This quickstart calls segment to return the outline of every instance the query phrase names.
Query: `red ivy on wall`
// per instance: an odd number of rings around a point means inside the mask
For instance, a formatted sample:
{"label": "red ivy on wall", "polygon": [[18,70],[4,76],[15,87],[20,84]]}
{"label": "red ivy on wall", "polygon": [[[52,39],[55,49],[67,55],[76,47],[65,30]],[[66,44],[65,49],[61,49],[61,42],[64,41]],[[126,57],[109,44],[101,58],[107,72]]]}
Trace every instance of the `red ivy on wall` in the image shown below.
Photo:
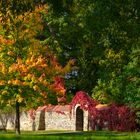
{"label": "red ivy on wall", "polygon": [[90,110],[88,109],[92,106],[95,106],[99,103],[97,101],[93,100],[92,99],[88,94],[82,91],[78,91],[80,92],[77,92],[75,96],[74,95],[73,99],[71,103],[72,108],[73,107],[77,104],[80,104],[80,108],[86,110]]}
{"label": "red ivy on wall", "polygon": [[89,116],[90,126],[92,130],[95,130],[97,126],[101,128],[106,128],[106,126],[109,130],[122,131],[132,131],[136,129],[135,115],[134,113],[129,107],[125,106],[119,106],[115,104],[112,104],[107,106],[103,108],[96,108],[99,103],[88,96],[88,94],[82,91],[78,91],[80,92],[77,92],[75,97],[73,99],[71,103],[72,108],[73,107],[77,104],[80,104],[80,108],[84,110],[88,110],[89,112]]}
{"label": "red ivy on wall", "polygon": [[[88,96],[88,94],[82,91],[78,91],[80,92],[77,92],[72,101],[70,105],[70,110],[76,106],[78,104],[80,104],[80,108],[89,112],[89,117],[90,127],[92,130],[96,130],[97,128],[97,126],[101,128],[106,128],[113,131],[134,131],[136,128],[135,115],[133,111],[127,106],[119,106],[115,104],[106,105],[104,106],[100,104],[100,103]],[[30,110],[29,113],[32,119],[34,120],[35,118],[35,110]],[[49,106],[43,106],[45,107],[41,107],[37,110],[40,110],[45,111]],[[57,113],[65,115],[65,113],[64,112],[60,110],[56,110]],[[51,106],[50,105],[50,109],[54,107]],[[100,106],[102,107],[99,107]]]}

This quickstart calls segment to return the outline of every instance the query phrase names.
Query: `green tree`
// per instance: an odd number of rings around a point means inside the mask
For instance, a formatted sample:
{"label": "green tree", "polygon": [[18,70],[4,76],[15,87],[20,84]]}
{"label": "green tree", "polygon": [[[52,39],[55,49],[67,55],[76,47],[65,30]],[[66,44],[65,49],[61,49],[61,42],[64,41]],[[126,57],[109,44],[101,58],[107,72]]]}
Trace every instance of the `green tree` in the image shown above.
{"label": "green tree", "polygon": [[[97,63],[98,58],[100,54],[100,53],[97,49],[96,44],[93,43],[96,38],[95,36],[94,38],[94,32],[90,30],[92,30],[92,24],[87,21],[91,18],[89,17],[91,13],[94,8],[93,2],[92,4],[91,1],[86,2],[84,1],[65,1],[59,0],[61,1],[48,1],[48,8],[46,9],[47,13],[42,13],[44,20],[44,28],[46,32],[47,33],[43,36],[47,39],[43,39],[43,43],[49,43],[52,50],[56,52],[57,52],[59,59],[63,65],[71,58],[75,59],[76,63],[75,71],[74,71],[68,75],[67,85],[68,85],[70,90],[85,90],[91,93],[90,91],[96,83],[97,78],[96,74],[98,66]],[[88,80],[92,77],[94,79],[90,80]],[[91,56],[96,55],[93,57]]]}
{"label": "green tree", "polygon": [[139,62],[140,58],[140,51],[139,47],[140,43],[139,46],[137,43],[137,45],[132,47],[132,52],[130,56],[130,60],[128,64],[124,67],[124,71],[123,73],[125,76],[125,90],[123,91],[125,95],[126,95],[124,99],[125,103],[132,107],[135,111],[137,116],[137,122],[140,126],[140,60]]}
{"label": "green tree", "polygon": [[[105,1],[107,0],[99,1],[95,1],[87,0],[89,1],[78,0],[80,1],[74,0],[69,1],[65,0],[48,0],[48,7],[45,13],[42,13],[44,20],[44,35],[42,39],[44,44],[46,43],[50,43],[50,46],[54,51],[59,52],[58,55],[61,62],[63,65],[70,58],[75,58],[77,66],[75,72],[71,73],[67,82],[70,89],[81,90],[87,91],[91,95],[93,88],[98,85],[98,81],[101,81],[101,83],[105,83],[106,88],[110,82],[116,78],[113,77],[118,77],[122,70],[124,65],[126,65],[129,61],[128,57],[131,52],[131,47],[134,42],[137,42],[137,38],[139,34],[139,13],[138,0],[121,2],[116,0],[114,1]],[[117,100],[120,98],[116,98]]]}
{"label": "green tree", "polygon": [[[102,32],[101,44],[105,49],[105,50],[99,62],[100,67],[99,74],[100,77],[98,81],[98,85],[94,88],[93,92],[93,97],[94,97],[100,100],[105,99],[109,100],[114,101],[121,104],[125,102],[125,94],[123,94],[125,89],[126,84],[124,72],[125,66],[129,64],[131,60],[130,56],[132,55],[132,50],[135,50],[134,46],[139,46],[139,10],[137,6],[138,1],[131,1],[123,3],[123,4],[119,2],[115,1],[114,3],[113,1],[111,6],[110,4],[109,16],[107,20],[109,20],[109,24]],[[117,18],[114,16],[117,15]]]}
{"label": "green tree", "polygon": [[[59,58],[61,61],[61,63],[65,63],[67,59],[72,58],[76,60],[77,67],[73,73],[68,74],[68,79],[67,83],[70,89],[79,90],[84,90],[90,94],[93,98],[98,100],[104,103],[115,102],[119,104],[132,104],[139,105],[139,75],[138,71],[139,67],[137,60],[138,60],[139,36],[140,36],[139,19],[140,13],[138,0],[121,1],[99,0],[95,1],[91,0],[86,1],[80,0],[70,0],[72,1],[62,0],[57,1],[55,0],[48,1],[48,5],[47,14],[42,14],[44,18],[44,25],[47,33],[46,38],[42,43],[50,43],[50,47],[57,52],[61,52]],[[128,76],[132,76],[133,82],[128,81]],[[133,57],[135,53],[135,59]]]}

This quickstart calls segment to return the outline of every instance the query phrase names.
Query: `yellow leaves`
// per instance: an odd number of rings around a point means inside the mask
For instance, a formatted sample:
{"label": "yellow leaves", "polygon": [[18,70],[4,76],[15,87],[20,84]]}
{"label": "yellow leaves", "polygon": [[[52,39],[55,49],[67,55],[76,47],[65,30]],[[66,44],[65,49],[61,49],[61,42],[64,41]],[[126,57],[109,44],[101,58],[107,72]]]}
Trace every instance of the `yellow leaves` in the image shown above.
{"label": "yellow leaves", "polygon": [[0,104],[4,104],[5,101],[1,99],[0,100]]}
{"label": "yellow leaves", "polygon": [[20,27],[22,31],[20,35],[22,37],[26,36],[26,37],[28,36],[30,38],[34,38],[35,34],[36,36],[36,32],[37,30],[41,31],[43,28],[42,23],[41,25],[42,21],[41,16],[38,12],[41,10],[42,11],[40,8],[36,8],[38,9],[34,9],[36,10],[32,12],[31,11],[29,12],[25,12],[23,17],[23,15],[18,16],[17,21],[21,21],[22,23],[21,27]]}
{"label": "yellow leaves", "polygon": [[36,83],[36,77],[32,74],[31,81],[35,83]]}
{"label": "yellow leaves", "polygon": [[7,73],[7,69],[5,65],[2,63],[0,63],[0,72],[3,72],[1,73],[5,75]]}
{"label": "yellow leaves", "polygon": [[12,81],[10,80],[9,79],[8,84],[12,84]]}
{"label": "yellow leaves", "polygon": [[17,64],[13,63],[15,64],[12,64],[9,68],[9,73],[14,72],[16,71],[18,67]]}
{"label": "yellow leaves", "polygon": [[12,81],[12,84],[15,85],[20,85],[18,86],[22,85],[22,82],[20,80],[16,79]]}
{"label": "yellow leaves", "polygon": [[33,54],[30,59],[30,63],[31,61],[33,63],[35,59],[35,56]]}
{"label": "yellow leaves", "polygon": [[3,49],[0,45],[0,53]]}
{"label": "yellow leaves", "polygon": [[39,91],[41,89],[36,85],[34,87],[33,85],[33,89],[36,91]]}
{"label": "yellow leaves", "polygon": [[50,84],[46,81],[48,80],[43,80],[42,83],[45,87],[48,87],[49,85]]}
{"label": "yellow leaves", "polygon": [[41,96],[40,98],[39,96],[36,100],[38,101],[36,102],[41,102],[42,100]]}
{"label": "yellow leaves", "polygon": [[27,67],[23,64],[20,64],[22,65],[18,65],[20,66],[18,67],[20,72],[23,73],[27,73],[28,71]]}
{"label": "yellow leaves", "polygon": [[2,90],[2,95],[7,95],[8,93],[5,89],[3,92]]}
{"label": "yellow leaves", "polygon": [[22,91],[19,87],[18,92],[21,93],[22,93]]}
{"label": "yellow leaves", "polygon": [[19,56],[17,59],[17,61],[18,65],[22,64],[22,60]]}
{"label": "yellow leaves", "polygon": [[74,65],[75,63],[75,59],[70,59],[72,60],[69,60],[68,64],[69,62],[69,65]]}
{"label": "yellow leaves", "polygon": [[27,86],[29,84],[26,82],[24,82],[18,79],[12,79],[8,80],[7,84],[11,85],[22,86]]}
{"label": "yellow leaves", "polygon": [[[28,18],[24,17],[26,18],[23,22],[23,24],[19,29],[20,33],[16,29],[15,33],[13,30],[13,34],[19,33],[19,37],[21,40],[24,37],[30,40],[31,44],[27,47],[26,46],[27,50],[25,50],[27,53],[27,58],[26,60],[21,57],[17,57],[17,61],[12,64],[7,68],[6,68],[4,64],[0,64],[0,70],[3,74],[8,75],[6,80],[4,81],[0,81],[0,85],[6,85],[6,83],[9,88],[13,87],[18,89],[16,91],[17,93],[16,100],[20,103],[24,101],[24,98],[20,95],[24,95],[24,92],[26,92],[26,90],[31,88],[30,94],[31,93],[33,89],[34,91],[32,97],[36,98],[40,101],[43,101],[44,98],[47,98],[47,94],[44,90],[44,88],[51,91],[53,90],[51,85],[53,80],[52,81],[53,76],[57,75],[61,74],[60,75],[64,74],[70,70],[71,65],[75,65],[73,60],[69,61],[68,65],[65,66],[67,67],[62,67],[57,60],[57,59],[51,50],[47,47],[41,46],[41,44],[34,39],[33,38],[34,34],[32,34],[32,32],[36,32],[36,30],[31,30],[35,28],[31,26],[32,25],[40,28],[42,26],[39,26],[36,20],[37,18],[40,23],[40,17],[34,17],[35,19],[35,23],[30,23],[29,22],[33,19],[25,20]],[[9,47],[6,51],[6,56],[7,54],[10,56],[14,56],[13,60],[16,59],[17,54],[15,54],[12,50],[16,49],[14,45]],[[13,45],[11,44],[15,42],[11,39],[7,40],[5,40],[2,38],[0,38],[0,44],[2,41],[2,44],[5,43],[8,45]],[[61,96],[65,95],[66,89],[63,88],[58,91]],[[18,38],[14,38],[17,42],[18,44]],[[4,92],[1,94],[5,95],[8,93]],[[0,49],[1,51],[3,49],[3,45]],[[27,92],[27,97],[28,99],[29,95]],[[33,17],[33,14],[29,15]],[[9,61],[10,64],[13,61]],[[26,85],[25,90],[24,89],[24,85],[25,87]],[[37,98],[40,96],[42,98]],[[41,10],[39,9],[38,13]],[[30,25],[28,26],[28,22],[29,23]],[[23,56],[24,54],[20,55]],[[3,79],[5,78],[4,76]],[[13,94],[12,92],[11,95]]]}
{"label": "yellow leaves", "polygon": [[23,84],[21,85],[25,86],[29,85],[28,82],[23,82]]}
{"label": "yellow leaves", "polygon": [[29,73],[26,77],[29,81],[30,80],[32,76],[33,75]]}
{"label": "yellow leaves", "polygon": [[59,89],[57,92],[57,96],[60,97],[64,96],[66,93],[66,89],[64,87],[63,89]]}
{"label": "yellow leaves", "polygon": [[[124,52],[122,51],[117,52],[116,50],[113,50],[113,49],[108,49],[106,50],[105,55],[106,58],[108,59],[106,61],[102,62],[107,64],[108,63],[109,64],[111,62],[111,63],[117,64],[117,63],[120,63],[121,64],[122,63],[122,56],[124,55]],[[108,62],[109,62],[109,63]]]}
{"label": "yellow leaves", "polygon": [[15,55],[13,51],[8,51],[7,55],[8,54],[10,56],[14,56]]}
{"label": "yellow leaves", "polygon": [[37,60],[40,64],[42,62],[42,58],[43,58],[42,54],[37,57]]}
{"label": "yellow leaves", "polygon": [[29,29],[27,29],[23,32],[28,33],[29,31]]}
{"label": "yellow leaves", "polygon": [[47,98],[47,93],[45,91],[41,91],[43,92],[39,92],[41,93],[39,94],[45,98]]}
{"label": "yellow leaves", "polygon": [[33,88],[33,82],[29,82],[28,84],[30,88]]}
{"label": "yellow leaves", "polygon": [[54,69],[55,67],[55,71],[60,72],[62,69],[63,68],[59,65],[55,65]]}
{"label": "yellow leaves", "polygon": [[32,63],[30,59],[29,59],[27,59],[25,63],[27,65],[33,64]]}
{"label": "yellow leaves", "polygon": [[24,99],[21,95],[17,94],[16,97],[16,101],[20,102],[19,103],[23,102]]}
{"label": "yellow leaves", "polygon": [[69,72],[71,69],[70,65],[66,65],[63,69],[63,71],[65,74]]}
{"label": "yellow leaves", "polygon": [[35,12],[39,12],[37,13],[44,11],[45,12],[48,7],[47,4],[43,4],[45,5],[41,5],[35,8]]}
{"label": "yellow leaves", "polygon": [[0,44],[9,45],[10,45],[14,44],[14,40],[10,39],[5,39],[1,34],[0,37]]}
{"label": "yellow leaves", "polygon": [[110,49],[109,49],[107,53],[107,58],[111,58],[110,59],[114,57],[115,53],[114,50]]}
{"label": "yellow leaves", "polygon": [[34,68],[38,70],[38,71],[42,71],[47,68],[48,65],[46,63],[43,57],[42,56],[42,55],[34,57],[36,56],[32,55],[31,57],[26,60],[26,62],[25,62],[28,68],[29,69]]}
{"label": "yellow leaves", "polygon": [[38,79],[39,82],[42,82],[43,81],[43,77],[41,75]]}
{"label": "yellow leaves", "polygon": [[23,102],[24,98],[20,97],[22,98],[18,98],[17,100],[19,103]]}
{"label": "yellow leaves", "polygon": [[26,74],[28,71],[27,67],[23,64],[21,59],[18,58],[17,61],[17,63],[13,63],[9,68],[9,73],[11,73],[16,72],[16,71],[21,73],[21,76],[27,75]]}
{"label": "yellow leaves", "polygon": [[10,85],[15,85],[22,86],[23,84],[23,82],[18,79],[11,79],[10,81],[9,79],[7,83]]}
{"label": "yellow leaves", "polygon": [[26,61],[25,62],[25,63],[28,67],[29,69],[36,66],[35,60],[36,60],[35,56],[33,54],[29,59],[28,57]]}
{"label": "yellow leaves", "polygon": [[0,86],[5,85],[5,81],[4,80],[0,80]]}
{"label": "yellow leaves", "polygon": [[62,74],[63,75],[71,71],[72,68],[75,63],[75,60],[73,59],[71,60],[68,61],[70,62],[66,63],[68,64],[63,67],[57,62],[55,62],[55,66],[53,61],[53,68],[52,69],[56,72],[58,72],[56,73],[61,75]]}
{"label": "yellow leaves", "polygon": [[27,82],[27,81],[31,83],[37,83],[38,79],[37,81],[37,77],[35,77],[33,73],[28,73],[24,78],[25,82]]}

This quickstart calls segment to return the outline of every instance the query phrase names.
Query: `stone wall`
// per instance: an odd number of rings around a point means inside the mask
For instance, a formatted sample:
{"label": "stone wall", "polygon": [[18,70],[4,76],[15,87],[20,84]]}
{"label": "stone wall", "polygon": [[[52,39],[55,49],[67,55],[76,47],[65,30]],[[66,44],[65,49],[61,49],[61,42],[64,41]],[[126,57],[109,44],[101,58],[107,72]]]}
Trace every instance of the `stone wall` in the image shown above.
{"label": "stone wall", "polygon": [[48,130],[72,130],[72,120],[71,120],[69,112],[63,112],[66,114],[63,114],[55,112],[46,112],[45,115],[45,129]]}
{"label": "stone wall", "polygon": [[15,115],[13,114],[3,113],[5,114],[0,114],[0,126],[1,130],[2,128],[5,129],[14,129],[15,123]]}
{"label": "stone wall", "polygon": [[6,126],[7,131],[8,130],[14,130],[15,128],[15,114],[9,114]]}
{"label": "stone wall", "polygon": [[33,131],[32,130],[34,129],[33,122],[33,121],[30,116],[28,112],[21,112],[20,117],[20,126],[21,130]]}
{"label": "stone wall", "polygon": [[35,123],[35,130],[45,130],[45,111],[44,110],[42,111],[40,110],[36,112]]}
{"label": "stone wall", "polygon": [[[81,105],[77,105],[71,110],[69,105],[64,106],[58,105],[56,106],[52,106],[49,108],[44,109],[40,109],[36,111],[35,120],[31,119],[29,112],[21,112],[20,115],[20,126],[21,130],[31,131],[34,130],[70,130],[75,131],[76,129],[76,112],[77,108]],[[13,114],[8,114],[8,116],[5,121],[4,123],[6,127],[7,130],[14,130],[15,128],[15,115]],[[88,112],[83,110],[83,117],[81,116],[83,119],[79,121],[83,121],[83,125],[81,130],[87,131],[88,129]],[[0,115],[1,116],[4,118],[0,118],[0,127],[2,126],[2,122],[5,118],[5,116]]]}
{"label": "stone wall", "polygon": [[68,105],[64,106],[59,105],[55,106],[50,106],[50,109],[49,107],[44,110],[40,109],[36,111],[36,116],[35,121],[36,127],[35,125],[35,130],[73,130],[72,124],[73,124],[72,122],[70,110],[70,106]]}
{"label": "stone wall", "polygon": [[[10,114],[6,115],[0,115],[0,128],[4,127],[8,130],[14,130],[15,128],[15,114]],[[21,130],[28,130],[26,131],[30,130],[33,130],[33,122],[31,118],[30,117],[28,112],[21,112],[20,115],[20,126]]]}

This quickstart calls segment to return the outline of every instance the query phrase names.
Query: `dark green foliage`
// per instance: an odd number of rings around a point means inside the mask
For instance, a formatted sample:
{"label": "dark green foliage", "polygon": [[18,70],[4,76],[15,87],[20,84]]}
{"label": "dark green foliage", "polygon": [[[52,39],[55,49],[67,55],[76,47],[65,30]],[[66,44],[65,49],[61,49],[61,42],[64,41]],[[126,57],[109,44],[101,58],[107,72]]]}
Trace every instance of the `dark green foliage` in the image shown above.
{"label": "dark green foliage", "polygon": [[139,89],[139,83],[140,79],[139,72],[139,63],[140,34],[140,21],[139,17],[140,15],[139,4],[139,0],[130,0],[126,1],[110,0],[90,0],[86,1],[82,0],[58,0],[60,1],[52,0],[53,1],[48,0],[48,14],[42,14],[44,19],[44,31],[46,38],[43,42],[45,44],[50,43],[51,49],[57,52],[59,59],[63,65],[71,58],[74,58],[76,62],[75,64],[76,66],[75,73],[69,73],[67,77],[66,82],[68,89],[68,93],[74,93],[78,90],[83,90],[89,93],[94,98],[104,103],[114,102],[118,104],[131,104],[135,108],[139,108],[140,101],[139,98],[140,94]]}
{"label": "dark green foliage", "polygon": [[70,58],[74,58],[76,61],[78,75],[70,77],[73,87],[69,87],[70,89],[74,87],[75,90],[85,90],[91,94],[91,90],[99,83],[97,81],[100,79],[106,83],[113,79],[112,75],[118,77],[122,70],[124,65],[126,65],[129,61],[128,57],[130,54],[132,45],[137,41],[139,33],[139,10],[137,5],[138,1],[137,0],[133,1],[132,0],[120,2],[121,1],[107,1],[105,0],[101,1],[65,0],[61,0],[57,1],[52,0],[48,2],[48,14],[43,14],[44,20],[45,32],[46,38],[43,43],[50,43],[53,50],[57,52],[62,64],[66,62]]}

